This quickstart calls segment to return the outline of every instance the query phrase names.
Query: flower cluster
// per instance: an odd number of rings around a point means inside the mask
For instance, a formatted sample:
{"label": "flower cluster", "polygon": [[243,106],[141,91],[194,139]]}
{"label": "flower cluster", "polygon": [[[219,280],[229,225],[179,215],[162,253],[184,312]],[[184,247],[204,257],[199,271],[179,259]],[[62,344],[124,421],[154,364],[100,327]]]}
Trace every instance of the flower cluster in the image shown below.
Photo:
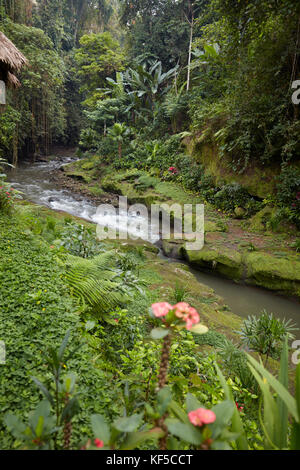
{"label": "flower cluster", "polygon": [[187,414],[189,415],[188,416],[190,421],[194,426],[198,426],[201,427],[204,425],[209,424],[215,422],[216,418],[216,416],[214,412],[210,410],[202,408],[198,409]]}
{"label": "flower cluster", "polygon": [[170,313],[168,312],[173,312],[176,318],[186,323],[187,330],[191,330],[192,326],[200,322],[200,317],[196,309],[192,307],[188,304],[184,302],[180,302],[173,306],[166,302],[156,303],[152,305],[152,309],[154,316],[158,318],[165,317]]}
{"label": "flower cluster", "polygon": [[237,410],[241,412],[242,411],[244,410],[244,406],[240,406],[238,402],[235,402]]}
{"label": "flower cluster", "polygon": [[10,207],[11,207],[13,202],[13,198],[14,194],[13,193],[14,189],[12,188],[10,188],[10,189],[4,186],[1,186],[0,189],[0,211],[4,212],[9,211]]}
{"label": "flower cluster", "polygon": [[101,440],[97,438],[94,440],[95,447],[96,446],[98,448],[102,448],[104,446],[104,442]]}
{"label": "flower cluster", "polygon": [[173,174],[174,174],[174,175],[178,173],[178,172],[177,168],[172,166],[172,167],[169,168],[168,171]]}

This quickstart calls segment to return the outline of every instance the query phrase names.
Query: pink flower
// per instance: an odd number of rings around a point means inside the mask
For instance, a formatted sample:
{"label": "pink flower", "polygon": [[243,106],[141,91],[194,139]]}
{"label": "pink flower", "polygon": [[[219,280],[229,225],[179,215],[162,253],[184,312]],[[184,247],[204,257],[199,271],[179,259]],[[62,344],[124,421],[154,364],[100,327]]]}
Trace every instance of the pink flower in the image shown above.
{"label": "pink flower", "polygon": [[243,406],[239,406],[238,402],[235,402],[236,406],[238,411],[241,411],[245,408]]}
{"label": "pink flower", "polygon": [[193,325],[199,323],[200,319],[200,317],[197,311],[192,307],[188,304],[184,302],[180,302],[173,307],[175,311],[175,315],[179,318],[184,319],[182,320],[186,322],[186,326],[187,330],[191,329]]}
{"label": "pink flower", "polygon": [[94,444],[95,444],[97,448],[102,448],[104,446],[104,442],[97,438],[94,440]]}
{"label": "pink flower", "polygon": [[194,426],[198,426],[201,427],[206,424],[209,424],[215,422],[216,418],[216,416],[214,412],[203,408],[198,409],[187,414],[189,415],[188,416],[190,421]]}
{"label": "pink flower", "polygon": [[162,302],[160,303],[156,303],[152,305],[153,315],[154,313],[155,317],[163,317],[167,315],[170,310],[172,310],[172,306],[168,303],[166,302]]}
{"label": "pink flower", "polygon": [[168,171],[174,174],[178,173],[178,169],[177,171],[176,167],[173,167],[173,166],[169,168]]}

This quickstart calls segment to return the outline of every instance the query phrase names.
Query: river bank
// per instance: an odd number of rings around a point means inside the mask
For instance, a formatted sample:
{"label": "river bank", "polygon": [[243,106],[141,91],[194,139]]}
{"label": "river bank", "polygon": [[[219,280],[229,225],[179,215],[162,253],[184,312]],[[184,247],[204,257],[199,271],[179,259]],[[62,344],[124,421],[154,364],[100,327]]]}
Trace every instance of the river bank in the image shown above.
{"label": "river bank", "polygon": [[[187,251],[185,245],[185,240],[163,240],[162,247],[166,256],[185,260],[196,269],[202,271],[213,272],[232,280],[266,288],[285,295],[300,297],[300,255],[293,247],[297,238],[292,232],[273,233],[265,230],[263,223],[263,214],[257,214],[250,220],[235,219],[205,204],[205,247],[199,251]],[[62,169],[53,171],[52,176],[57,183],[80,194],[87,195],[92,197],[98,194],[98,201],[111,203],[116,205],[116,197],[120,195],[127,196],[130,203],[142,203],[149,207],[153,203],[157,204],[164,203],[171,205],[175,203],[204,203],[198,195],[186,191],[170,181],[166,182],[144,171],[132,170],[111,172],[108,177],[109,171],[104,167],[97,168],[97,160],[90,158],[81,160],[65,165]]]}
{"label": "river bank", "polygon": [[[90,170],[83,172],[83,178],[90,178],[89,183],[85,182],[82,178],[73,178],[67,174],[73,171],[74,160],[73,154],[61,156],[58,152],[55,157],[51,157],[48,162],[43,161],[32,165],[27,165],[11,173],[9,177],[24,194],[25,198],[41,206],[37,218],[46,211],[47,216],[58,213],[62,218],[72,216],[81,223],[91,222],[100,223],[95,216],[97,204],[91,193],[96,188],[101,194],[101,201],[117,204],[118,196],[109,194],[107,190],[101,189],[101,184],[108,185],[117,185],[114,181],[115,175],[119,179],[125,177],[121,186],[128,188],[126,181],[130,181],[133,172],[119,172],[105,178],[105,169],[101,169],[102,175],[97,174],[93,178],[90,173],[95,172],[94,161],[79,161],[90,166]],[[264,309],[282,319],[290,319],[300,327],[299,308],[299,302],[291,298],[282,297],[274,291],[254,286],[247,286],[241,279],[238,283],[226,279],[218,273],[216,269],[208,270],[202,267],[194,270],[188,262],[189,268],[200,282],[214,289],[217,295],[223,298],[228,309],[240,317],[245,318],[249,315],[258,315]],[[208,237],[228,234],[228,226],[231,222],[238,223],[208,207],[206,211],[206,244]],[[182,200],[189,201],[193,196],[185,193],[179,188],[174,188],[173,183],[163,184],[158,188],[168,194],[172,193],[173,197]],[[134,191],[142,198],[149,190],[142,192]],[[245,237],[246,246],[244,249],[251,247],[249,240]],[[156,199],[163,199],[162,193],[155,195]],[[148,244],[157,253],[159,249]],[[59,183],[62,179],[66,182],[63,186]],[[177,261],[167,257],[165,261]],[[220,232],[211,232],[207,230],[220,230]],[[126,213],[123,222],[127,223]],[[164,245],[171,243],[165,240]],[[63,165],[64,171],[59,168]],[[177,260],[181,263],[186,260]],[[76,172],[80,171],[77,167]]]}

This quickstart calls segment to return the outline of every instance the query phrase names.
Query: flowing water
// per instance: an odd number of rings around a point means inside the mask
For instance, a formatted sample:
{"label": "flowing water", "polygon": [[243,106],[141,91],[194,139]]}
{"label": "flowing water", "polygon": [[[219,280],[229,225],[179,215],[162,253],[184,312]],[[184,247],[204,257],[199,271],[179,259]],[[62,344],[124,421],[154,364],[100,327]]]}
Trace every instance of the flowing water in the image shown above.
{"label": "flowing water", "polygon": [[[54,160],[45,163],[25,164],[21,167],[10,172],[8,179],[15,188],[23,192],[23,197],[32,202],[49,207],[54,210],[59,210],[95,223],[105,225],[109,222],[112,227],[116,224],[116,220],[109,215],[98,217],[96,205],[88,199],[61,188],[49,179],[49,173],[73,160],[69,157],[62,160]],[[300,304],[298,300],[283,297],[265,289],[243,285],[239,285],[229,280],[191,269],[193,273],[200,282],[213,288],[217,294],[223,298],[232,311],[240,316],[245,317],[251,314],[257,315],[264,309],[273,313],[280,318],[291,319],[300,329]],[[141,215],[132,213],[129,217],[126,211],[120,213],[120,225],[132,227],[130,234],[135,234],[138,219],[143,222]],[[156,242],[155,236],[151,241]],[[147,234],[143,238],[147,239]],[[171,262],[174,260],[167,259]]]}

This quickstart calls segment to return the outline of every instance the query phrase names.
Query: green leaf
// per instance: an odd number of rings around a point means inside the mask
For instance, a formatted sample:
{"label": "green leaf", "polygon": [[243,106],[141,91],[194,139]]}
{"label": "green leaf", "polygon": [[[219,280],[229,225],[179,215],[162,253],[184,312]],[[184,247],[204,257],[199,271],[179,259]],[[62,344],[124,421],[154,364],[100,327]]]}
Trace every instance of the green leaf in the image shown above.
{"label": "green leaf", "polygon": [[65,421],[70,421],[79,410],[80,409],[78,400],[77,395],[70,400],[68,402],[64,408],[61,415],[61,424]]}
{"label": "green leaf", "polygon": [[102,415],[98,414],[95,414],[91,416],[91,423],[94,435],[94,437],[99,439],[103,441],[104,443],[105,444],[109,444],[111,435],[109,427],[105,420],[105,419]]}
{"label": "green leaf", "polygon": [[[236,407],[232,419],[232,425],[231,429],[233,433],[237,433],[240,437],[236,441],[237,446],[238,450],[248,450],[249,448],[246,436],[241,418],[239,413]],[[232,392],[225,379],[220,369],[215,362],[215,367],[221,384],[224,390],[225,396],[227,400],[231,400],[235,406],[235,402],[233,398]]]}
{"label": "green leaf", "polygon": [[58,357],[59,361],[62,361],[63,355],[68,343],[71,331],[71,329],[69,329],[66,334],[59,349],[58,353]]}
{"label": "green leaf", "polygon": [[26,425],[15,415],[11,413],[6,413],[3,420],[8,429],[13,435],[16,439],[22,440],[24,437],[24,433],[26,429]]}
{"label": "green leaf", "polygon": [[291,444],[290,446],[291,450],[300,450],[300,424],[294,422],[292,427],[291,440]]}
{"label": "green leaf", "polygon": [[44,418],[43,416],[39,416],[37,425],[35,429],[35,433],[37,437],[41,437],[43,433],[44,423]]}
{"label": "green leaf", "polygon": [[258,383],[262,391],[264,400],[264,423],[261,422],[264,431],[265,437],[265,449],[272,449],[276,448],[275,442],[275,438],[276,428],[280,426],[278,411],[275,401],[270,391],[269,385],[266,379],[262,379],[258,372],[250,365],[249,366],[251,371]]}
{"label": "green leaf", "polygon": [[176,417],[182,422],[188,424],[190,423],[187,413],[182,409],[178,403],[173,400],[172,400],[169,405],[169,408]]}
{"label": "green leaf", "polygon": [[[280,427],[275,429],[275,443],[278,448],[281,449],[287,448],[288,432],[288,410],[286,405],[282,399],[279,396],[277,399],[277,403],[279,418]],[[279,382],[288,390],[288,340],[287,336],[284,342],[281,356],[279,376]]]}
{"label": "green leaf", "polygon": [[212,432],[212,438],[215,439],[219,437],[223,431],[230,423],[236,408],[235,404],[230,400],[226,400],[214,406],[211,411],[215,413],[216,417],[216,421],[208,426]]}
{"label": "green leaf", "polygon": [[135,414],[130,417],[126,417],[120,418],[115,421],[114,421],[113,425],[118,431],[125,432],[133,432],[137,430],[141,423],[143,418],[143,414]]}
{"label": "green leaf", "polygon": [[154,328],[156,329],[152,329],[151,333],[151,337],[154,339],[161,339],[167,336],[170,332],[168,329],[162,328]]}
{"label": "green leaf", "polygon": [[184,441],[189,443],[195,445],[199,446],[203,441],[202,433],[191,424],[182,423],[178,420],[174,419],[167,419],[165,422],[168,429],[170,433],[176,436]]}
{"label": "green leaf", "polygon": [[172,400],[172,395],[170,389],[167,387],[165,387],[158,391],[157,398],[158,404],[157,408],[160,415],[161,416],[163,416],[165,413],[168,407],[168,406]]}
{"label": "green leaf", "polygon": [[299,363],[296,369],[296,399],[297,405],[298,415],[300,418],[300,363]]}
{"label": "green leaf", "polygon": [[205,408],[197,399],[195,396],[189,393],[188,393],[186,397],[186,405],[187,413],[196,410],[200,408]]}
{"label": "green leaf", "polygon": [[85,324],[85,331],[89,331],[93,329],[96,325],[96,322],[94,321],[87,321]]}
{"label": "green leaf", "polygon": [[291,415],[292,415],[296,422],[299,422],[299,418],[297,406],[296,401],[290,394],[286,388],[269,372],[251,356],[247,354],[249,361],[253,366],[262,376],[270,385],[285,403]]}
{"label": "green leaf", "polygon": [[53,432],[55,427],[56,417],[53,415],[51,415],[51,406],[48,400],[44,400],[37,405],[36,409],[31,412],[28,419],[30,429],[33,435],[40,437],[49,433]]}
{"label": "green leaf", "polygon": [[163,437],[165,433],[164,432],[161,428],[155,428],[153,429],[148,431],[129,433],[126,439],[122,445],[121,444],[120,450],[130,450],[134,449],[144,442],[150,440],[157,440]]}
{"label": "green leaf", "polygon": [[191,331],[192,333],[200,335],[204,334],[208,332],[208,327],[199,323],[195,325],[188,331]]}
{"label": "green leaf", "polygon": [[36,378],[32,376],[31,378],[36,384],[40,389],[47,399],[51,404],[53,406],[54,406],[54,402],[53,398],[50,393],[48,389]]}

